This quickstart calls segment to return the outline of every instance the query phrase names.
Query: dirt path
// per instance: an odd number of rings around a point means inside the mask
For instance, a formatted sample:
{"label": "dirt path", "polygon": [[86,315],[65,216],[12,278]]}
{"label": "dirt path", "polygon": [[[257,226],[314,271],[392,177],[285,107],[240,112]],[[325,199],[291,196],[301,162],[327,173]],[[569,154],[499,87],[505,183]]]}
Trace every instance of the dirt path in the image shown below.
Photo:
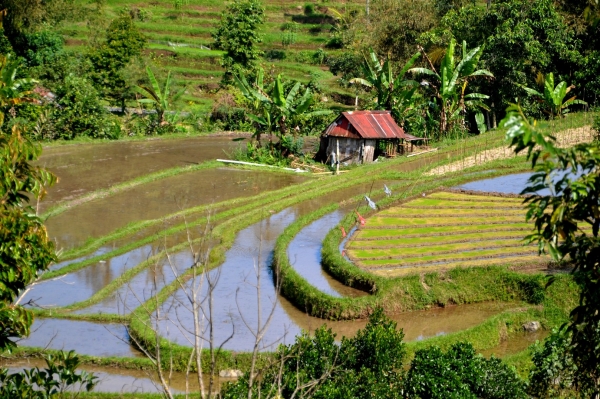
{"label": "dirt path", "polygon": [[[462,170],[496,160],[514,157],[515,155],[512,149],[506,146],[502,146],[480,152],[474,155],[449,164],[437,167],[424,174],[431,176],[436,175],[440,176],[448,173]],[[557,142],[560,147],[566,147],[585,142],[591,141],[593,137],[593,132],[590,126],[585,126],[580,128],[570,129],[557,133]]]}

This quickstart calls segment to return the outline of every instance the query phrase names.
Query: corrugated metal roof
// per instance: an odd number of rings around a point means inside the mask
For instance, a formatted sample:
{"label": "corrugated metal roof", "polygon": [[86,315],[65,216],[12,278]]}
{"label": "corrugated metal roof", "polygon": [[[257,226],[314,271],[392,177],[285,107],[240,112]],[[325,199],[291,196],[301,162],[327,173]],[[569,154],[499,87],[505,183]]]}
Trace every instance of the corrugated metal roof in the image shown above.
{"label": "corrugated metal roof", "polygon": [[330,125],[325,133],[326,136],[371,139],[409,139],[414,137],[404,133],[403,129],[398,126],[393,119],[389,111],[351,111],[344,112]]}

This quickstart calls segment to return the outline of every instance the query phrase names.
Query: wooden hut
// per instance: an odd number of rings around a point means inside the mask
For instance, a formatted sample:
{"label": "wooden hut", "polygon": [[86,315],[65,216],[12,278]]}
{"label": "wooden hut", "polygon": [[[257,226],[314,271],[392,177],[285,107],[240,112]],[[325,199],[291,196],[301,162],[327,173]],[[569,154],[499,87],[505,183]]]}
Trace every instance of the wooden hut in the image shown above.
{"label": "wooden hut", "polygon": [[[392,157],[406,150],[412,151],[413,142],[425,139],[406,134],[403,129],[396,124],[389,111],[348,111],[341,114],[327,129],[321,138],[320,157],[334,163],[338,161],[342,163],[367,163],[372,162],[380,155]],[[326,148],[325,153],[321,152]]]}

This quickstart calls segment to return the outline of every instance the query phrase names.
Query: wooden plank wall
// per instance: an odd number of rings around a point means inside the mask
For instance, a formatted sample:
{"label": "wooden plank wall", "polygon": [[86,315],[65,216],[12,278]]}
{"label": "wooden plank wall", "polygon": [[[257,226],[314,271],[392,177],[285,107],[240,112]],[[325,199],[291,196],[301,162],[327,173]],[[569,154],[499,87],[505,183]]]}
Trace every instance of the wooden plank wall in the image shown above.
{"label": "wooden plank wall", "polygon": [[[361,161],[360,156],[361,148],[363,140],[360,140],[348,138],[344,138],[330,137],[329,140],[327,150],[327,156],[330,157],[331,153],[335,153],[337,150],[337,143],[339,140],[340,159],[349,164],[352,163],[360,163]],[[331,163],[331,157],[328,162]],[[349,157],[351,159],[344,160]]]}

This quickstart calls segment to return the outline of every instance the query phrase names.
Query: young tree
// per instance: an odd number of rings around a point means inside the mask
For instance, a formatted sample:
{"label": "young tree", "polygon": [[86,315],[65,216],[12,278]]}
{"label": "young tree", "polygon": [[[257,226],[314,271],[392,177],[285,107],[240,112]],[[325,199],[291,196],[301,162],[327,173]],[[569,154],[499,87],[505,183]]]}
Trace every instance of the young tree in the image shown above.
{"label": "young tree", "polygon": [[[534,222],[535,232],[527,237],[527,241],[537,243],[540,253],[548,252],[556,262],[569,262],[573,267],[574,280],[580,288],[579,303],[571,313],[567,331],[571,336],[567,354],[578,371],[572,376],[574,387],[585,397],[600,398],[600,278],[600,215],[599,211],[600,195],[600,143],[596,141],[576,145],[570,148],[558,148],[555,138],[542,133],[526,119],[520,106],[511,106],[503,125],[507,130],[506,136],[516,153],[526,150],[534,172],[523,194],[532,194],[527,199],[527,220]],[[550,194],[544,195],[536,194],[540,189],[549,189]]]}
{"label": "young tree", "polygon": [[56,260],[53,242],[49,240],[46,230],[41,220],[29,204],[29,198],[39,199],[44,195],[46,187],[56,181],[55,176],[41,167],[31,165],[41,154],[41,146],[35,144],[23,135],[19,125],[14,125],[11,132],[0,131],[0,207],[0,350],[9,350],[16,346],[11,338],[27,336],[33,319],[31,311],[13,303],[28,284],[32,283],[39,272],[46,270],[50,263]]}
{"label": "young tree", "polygon": [[536,97],[539,102],[543,104],[544,108],[544,112],[548,114],[550,118],[559,117],[563,117],[570,111],[569,108],[572,105],[587,105],[586,101],[577,100],[575,95],[565,101],[566,95],[576,86],[572,85],[567,87],[567,83],[563,81],[554,86],[554,73],[549,73],[543,77],[543,84],[544,88],[543,93],[531,88],[524,86],[521,87],[529,94]]}
{"label": "young tree", "polygon": [[[237,86],[245,97],[250,103],[257,114],[248,114],[249,118],[256,123],[256,131],[254,136],[260,145],[261,134],[265,133],[270,134],[275,133],[279,139],[278,143],[281,147],[290,131],[295,133],[301,130],[300,126],[302,119],[310,118],[315,116],[331,114],[330,110],[308,111],[313,101],[311,90],[307,87],[299,97],[301,82],[296,82],[286,95],[284,91],[284,85],[279,74],[270,88],[264,88],[262,68],[258,73],[254,86],[250,85],[244,76],[234,75]],[[285,152],[285,148],[279,148],[279,152]]]}
{"label": "young tree", "polygon": [[171,75],[169,70],[163,89],[161,90],[159,83],[154,74],[148,66],[146,69],[151,86],[138,86],[137,88],[138,92],[144,96],[144,99],[139,100],[140,103],[152,104],[156,111],[158,119],[157,121],[159,126],[165,124],[165,112],[170,110],[171,106],[171,102],[174,102],[184,94],[186,88],[184,88],[172,96],[170,95],[171,85]]}
{"label": "young tree", "polygon": [[222,82],[226,84],[232,83],[233,74],[252,74],[256,67],[256,62],[262,54],[256,45],[262,42],[262,37],[258,32],[263,23],[265,10],[259,0],[233,0],[222,14],[220,23],[212,35],[215,42],[215,47],[225,52],[221,64],[225,70]]}
{"label": "young tree", "polygon": [[133,57],[139,56],[146,43],[146,38],[139,30],[129,14],[125,14],[112,21],[106,33],[106,40],[97,47],[92,49],[89,55],[92,65],[91,78],[97,89],[106,96],[115,100],[124,110],[126,99],[132,97],[132,87],[125,77],[123,70],[129,64]]}
{"label": "young tree", "polygon": [[439,74],[427,54],[423,53],[431,68],[412,68],[410,72],[432,76],[436,82],[423,81],[424,85],[432,87],[440,106],[440,135],[445,135],[449,132],[454,122],[464,123],[467,107],[475,109],[490,109],[481,100],[490,98],[486,95],[479,93],[466,93],[468,84],[474,78],[482,76],[493,77],[492,73],[485,69],[477,69],[483,50],[482,46],[467,51],[466,42],[462,43],[462,56],[459,63],[455,56],[456,41],[452,39],[441,62]]}
{"label": "young tree", "polygon": [[415,110],[416,93],[419,86],[418,82],[404,79],[405,75],[418,59],[421,54],[417,53],[412,56],[394,78],[394,76],[390,60],[381,63],[375,52],[371,49],[370,58],[365,58],[362,69],[363,74],[363,78],[352,78],[349,83],[355,83],[374,90],[376,95],[375,103],[372,105],[374,109],[383,110],[390,110],[398,123],[403,126],[405,119],[409,118],[411,112]]}

